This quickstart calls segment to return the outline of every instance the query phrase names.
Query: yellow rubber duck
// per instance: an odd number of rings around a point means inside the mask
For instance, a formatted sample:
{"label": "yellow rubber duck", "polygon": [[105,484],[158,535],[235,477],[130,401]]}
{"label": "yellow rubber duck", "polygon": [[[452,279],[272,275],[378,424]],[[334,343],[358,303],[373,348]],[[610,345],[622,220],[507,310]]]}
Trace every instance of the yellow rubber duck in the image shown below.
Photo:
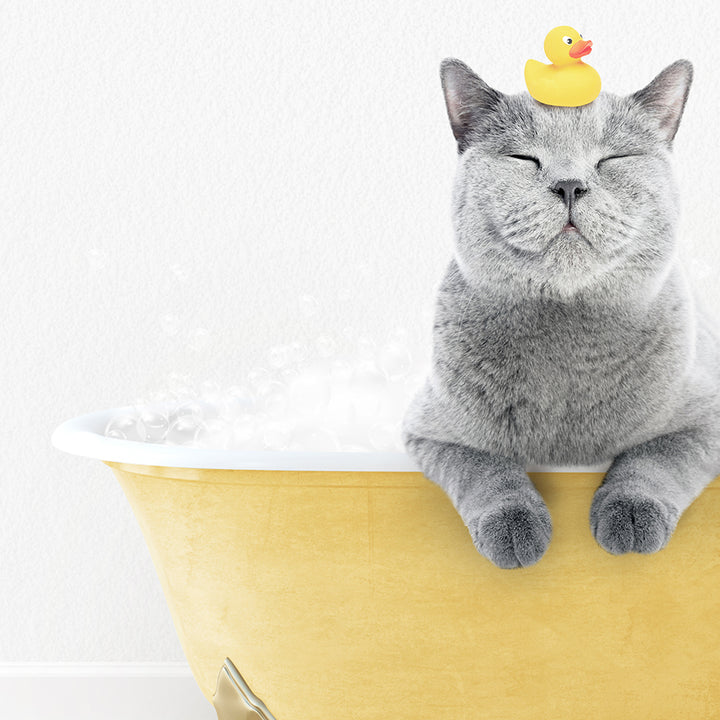
{"label": "yellow rubber duck", "polygon": [[526,62],[524,74],[527,87],[532,97],[540,102],[550,105],[572,107],[588,104],[598,96],[601,88],[600,76],[595,69],[583,62],[581,58],[591,52],[593,41],[585,40],[574,28],[567,26],[558,26],[548,33],[544,42],[544,50],[547,57],[553,64],[547,65],[531,59]]}

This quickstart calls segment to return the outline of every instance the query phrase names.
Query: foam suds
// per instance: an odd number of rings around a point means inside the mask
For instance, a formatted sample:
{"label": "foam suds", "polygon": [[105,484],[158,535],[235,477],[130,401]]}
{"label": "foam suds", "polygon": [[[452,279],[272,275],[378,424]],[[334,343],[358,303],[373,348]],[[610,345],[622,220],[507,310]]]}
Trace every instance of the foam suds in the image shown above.
{"label": "foam suds", "polygon": [[327,335],[320,336],[311,349],[298,342],[272,347],[267,355],[269,368],[257,367],[247,373],[240,384],[224,388],[210,380],[194,385],[186,376],[170,375],[167,390],[156,394],[151,401],[137,403],[132,412],[114,417],[106,427],[105,436],[144,442],[195,447],[248,450],[357,451],[404,451],[399,432],[403,415],[412,397],[425,379],[430,362],[414,357],[407,343],[407,333],[397,330],[388,341],[377,347],[368,338],[354,337],[351,351],[338,351],[339,343]]}

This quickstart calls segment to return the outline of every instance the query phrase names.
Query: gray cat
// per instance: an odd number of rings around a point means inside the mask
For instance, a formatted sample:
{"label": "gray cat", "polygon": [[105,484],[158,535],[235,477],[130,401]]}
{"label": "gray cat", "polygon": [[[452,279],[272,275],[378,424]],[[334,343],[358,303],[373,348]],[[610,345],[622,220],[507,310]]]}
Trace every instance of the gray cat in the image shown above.
{"label": "gray cat", "polygon": [[541,558],[551,539],[551,520],[546,505],[523,468],[529,464],[610,466],[590,506],[590,527],[598,543],[611,554],[656,552],[666,545],[683,511],[720,471],[720,334],[695,303],[678,258],[674,230],[680,208],[671,168],[672,146],[692,80],[692,63],[680,59],[661,72],[646,88],[624,98],[603,91],[591,104],[578,107],[545,106],[526,93],[508,96],[491,88],[460,60],[446,58],[441,65],[441,80],[451,127],[458,144],[458,168],[453,194],[454,253],[439,289],[435,313],[433,353],[429,376],[410,404],[401,425],[404,445],[426,476],[443,488],[466,524],[478,551],[502,569],[531,565]]}

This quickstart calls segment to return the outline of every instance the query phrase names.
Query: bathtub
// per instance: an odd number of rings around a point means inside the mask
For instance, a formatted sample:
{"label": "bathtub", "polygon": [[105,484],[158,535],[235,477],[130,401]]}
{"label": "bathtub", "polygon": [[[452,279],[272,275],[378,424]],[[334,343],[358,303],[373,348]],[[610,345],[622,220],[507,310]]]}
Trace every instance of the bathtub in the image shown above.
{"label": "bathtub", "polygon": [[589,529],[589,504],[606,468],[527,468],[551,511],[554,529],[550,547],[537,566],[501,571],[476,552],[468,532],[449,500],[404,453],[330,453],[218,451],[146,444],[103,437],[103,428],[118,409],[86,415],[66,422],[55,431],[52,444],[64,451],[104,461],[117,477],[142,529],[182,646],[197,683],[222,720],[475,720],[673,718],[719,718],[720,704],[720,479],[716,479],[686,511],[667,547],[654,555],[611,556],[596,544]]}

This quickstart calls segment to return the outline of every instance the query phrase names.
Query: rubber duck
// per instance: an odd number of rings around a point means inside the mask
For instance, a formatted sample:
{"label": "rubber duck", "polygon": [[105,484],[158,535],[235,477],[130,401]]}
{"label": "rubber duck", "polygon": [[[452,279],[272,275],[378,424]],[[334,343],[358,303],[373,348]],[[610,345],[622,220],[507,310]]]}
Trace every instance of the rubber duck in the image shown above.
{"label": "rubber duck", "polygon": [[524,74],[527,87],[532,97],[542,103],[555,106],[574,107],[591,103],[598,95],[601,88],[600,76],[595,69],[583,62],[582,58],[592,51],[592,41],[583,39],[579,32],[568,26],[558,26],[548,33],[544,42],[544,52],[552,64],[548,65],[531,59],[526,62]]}

